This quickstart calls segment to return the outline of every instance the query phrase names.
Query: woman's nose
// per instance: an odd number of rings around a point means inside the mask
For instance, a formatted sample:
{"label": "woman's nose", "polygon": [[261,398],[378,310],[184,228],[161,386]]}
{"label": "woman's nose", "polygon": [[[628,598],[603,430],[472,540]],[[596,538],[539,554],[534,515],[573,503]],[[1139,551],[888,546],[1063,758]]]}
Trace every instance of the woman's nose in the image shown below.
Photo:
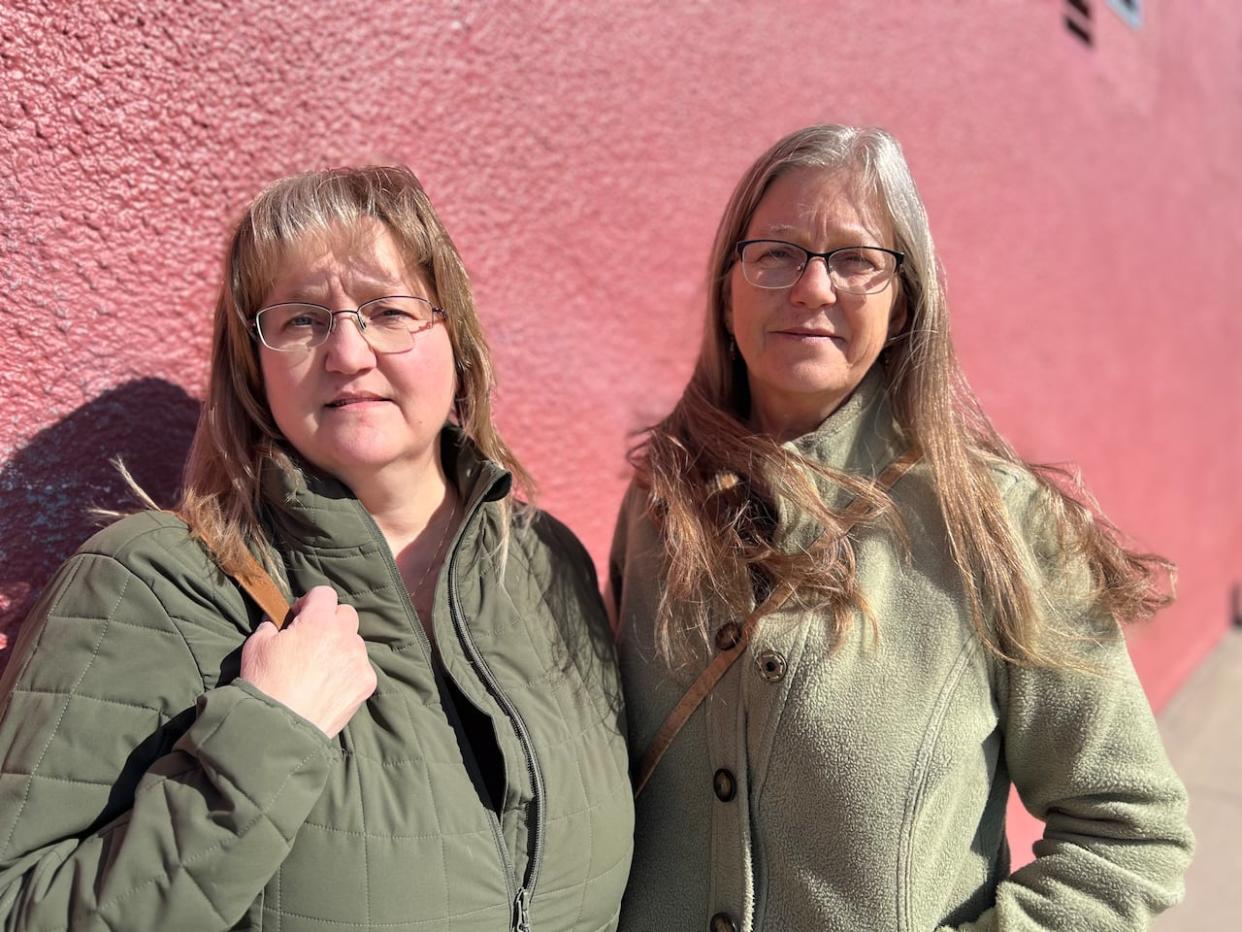
{"label": "woman's nose", "polygon": [[835,303],[837,295],[824,257],[811,257],[791,290],[791,300],[795,303],[815,307]]}
{"label": "woman's nose", "polygon": [[326,355],[325,364],[330,371],[353,372],[372,367],[375,363],[375,353],[363,332],[363,325],[357,312],[339,312],[335,317],[335,323],[325,342],[324,347]]}

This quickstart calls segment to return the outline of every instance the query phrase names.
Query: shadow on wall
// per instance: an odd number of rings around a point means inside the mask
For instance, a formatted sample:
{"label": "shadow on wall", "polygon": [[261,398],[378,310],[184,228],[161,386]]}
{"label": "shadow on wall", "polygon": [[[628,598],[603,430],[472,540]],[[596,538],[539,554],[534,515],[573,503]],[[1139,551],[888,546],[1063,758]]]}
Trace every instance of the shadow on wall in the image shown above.
{"label": "shadow on wall", "polygon": [[193,436],[200,405],[179,386],[160,379],[148,378],[129,382],[108,391],[34,437],[0,469],[0,641],[0,670],[5,664],[20,621],[58,566],[105,521],[89,513],[95,507],[131,512],[140,506],[109,460],[120,456],[137,482],[158,503],[166,507],[175,501],[183,465]]}

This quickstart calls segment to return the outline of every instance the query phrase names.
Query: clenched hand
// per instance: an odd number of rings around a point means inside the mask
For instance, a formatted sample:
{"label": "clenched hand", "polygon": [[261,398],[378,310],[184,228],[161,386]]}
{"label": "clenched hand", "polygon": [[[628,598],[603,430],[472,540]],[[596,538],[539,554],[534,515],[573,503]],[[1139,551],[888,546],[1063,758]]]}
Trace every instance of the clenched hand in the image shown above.
{"label": "clenched hand", "polygon": [[266,619],[243,644],[240,677],[320,728],[330,738],[334,738],[377,687],[376,674],[367,657],[365,645],[358,633],[358,613],[349,605],[338,604],[336,592],[329,586],[317,586],[308,591],[293,606],[294,617],[283,630]]}

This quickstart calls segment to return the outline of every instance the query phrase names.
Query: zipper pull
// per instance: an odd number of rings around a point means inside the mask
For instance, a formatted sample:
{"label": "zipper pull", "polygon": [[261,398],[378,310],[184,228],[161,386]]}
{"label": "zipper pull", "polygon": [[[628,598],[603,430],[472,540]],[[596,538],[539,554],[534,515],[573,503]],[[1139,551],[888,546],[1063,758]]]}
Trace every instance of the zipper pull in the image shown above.
{"label": "zipper pull", "polygon": [[515,899],[514,907],[513,932],[530,932],[528,893],[527,888],[521,887]]}

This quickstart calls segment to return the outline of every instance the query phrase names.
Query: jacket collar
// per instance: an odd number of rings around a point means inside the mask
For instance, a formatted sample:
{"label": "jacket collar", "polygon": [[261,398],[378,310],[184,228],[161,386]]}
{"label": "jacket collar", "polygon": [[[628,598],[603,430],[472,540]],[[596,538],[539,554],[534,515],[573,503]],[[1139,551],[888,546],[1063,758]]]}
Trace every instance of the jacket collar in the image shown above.
{"label": "jacket collar", "polygon": [[[270,460],[265,462],[261,479],[262,496],[268,520],[280,534],[310,548],[345,548],[372,545],[377,532],[373,521],[352,491],[339,479],[317,470],[295,454],[290,454],[291,468],[285,468]],[[484,457],[473,442],[457,425],[448,424],[441,430],[440,453],[445,472],[458,490],[466,514],[473,514],[479,505],[504,499],[512,488],[512,476],[498,464]]]}
{"label": "jacket collar", "polygon": [[814,430],[784,444],[785,448],[814,460],[833,469],[868,476],[875,476],[903,452],[906,445],[889,403],[886,381],[880,367],[876,363],[851,395]]}

